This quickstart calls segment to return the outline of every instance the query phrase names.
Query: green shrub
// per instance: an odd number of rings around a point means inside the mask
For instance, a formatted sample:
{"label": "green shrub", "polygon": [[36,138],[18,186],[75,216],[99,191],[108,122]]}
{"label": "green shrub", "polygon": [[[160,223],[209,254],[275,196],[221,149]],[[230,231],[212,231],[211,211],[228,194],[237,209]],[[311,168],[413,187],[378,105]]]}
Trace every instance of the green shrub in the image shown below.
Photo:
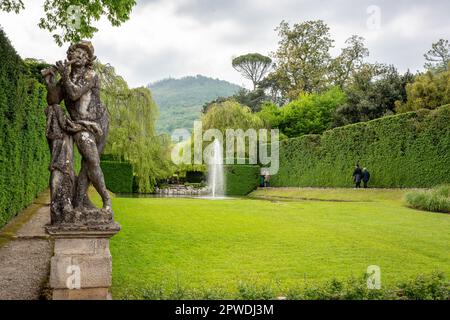
{"label": "green shrub", "polygon": [[17,54],[2,30],[0,28],[0,227],[4,225],[14,216],[34,200],[37,195],[48,186],[49,173],[48,168],[50,158],[49,149],[45,135],[46,120],[44,111],[46,106],[46,88],[36,80],[30,77],[22,60]]}
{"label": "green shrub", "polygon": [[405,299],[412,300],[450,300],[450,285],[446,278],[444,274],[436,272],[432,274],[426,275],[419,275],[414,279],[410,281],[403,282],[398,285],[399,291],[399,295]]}
{"label": "green shrub", "polygon": [[346,187],[352,185],[352,173],[354,165],[358,162],[363,166],[368,168],[371,174],[370,185],[374,187],[429,187],[442,183],[450,183],[450,106],[444,106],[435,110],[422,110],[378,119],[367,122],[354,124],[329,130],[320,135],[308,135],[280,142],[280,169],[277,175],[271,176],[271,186],[299,187],[303,186],[318,187]]}
{"label": "green shrub", "polygon": [[242,195],[246,195],[255,189],[256,189],[259,184],[260,168],[258,165],[224,165],[224,172],[226,188],[225,193],[227,195],[233,195],[237,196]]}
{"label": "green shrub", "polygon": [[422,210],[437,212],[450,213],[450,185],[443,185],[434,188],[430,190],[422,191],[417,191],[406,194],[406,201],[410,207]]}
{"label": "green shrub", "polygon": [[128,162],[112,161],[101,161],[101,167],[104,174],[105,180],[106,185],[109,190],[115,193],[133,193],[133,169],[132,165]]}
{"label": "green shrub", "polygon": [[270,284],[261,284],[245,282],[239,282],[237,286],[237,292],[234,299],[245,300],[267,300],[274,299],[276,296],[273,286]]}
{"label": "green shrub", "polygon": [[188,300],[192,299],[205,300],[272,300],[284,297],[289,300],[446,300],[450,299],[450,284],[443,273],[436,272],[429,274],[421,274],[412,279],[378,289],[369,289],[367,285],[367,275],[358,278],[354,277],[344,280],[332,279],[324,283],[314,283],[292,284],[286,289],[275,283],[260,283],[256,281],[245,282],[239,281],[234,288],[225,289],[219,286],[195,288],[182,285],[178,281],[172,285],[164,282],[156,284],[152,284],[139,289],[131,288],[125,290],[125,294],[116,298],[125,299],[166,300]]}

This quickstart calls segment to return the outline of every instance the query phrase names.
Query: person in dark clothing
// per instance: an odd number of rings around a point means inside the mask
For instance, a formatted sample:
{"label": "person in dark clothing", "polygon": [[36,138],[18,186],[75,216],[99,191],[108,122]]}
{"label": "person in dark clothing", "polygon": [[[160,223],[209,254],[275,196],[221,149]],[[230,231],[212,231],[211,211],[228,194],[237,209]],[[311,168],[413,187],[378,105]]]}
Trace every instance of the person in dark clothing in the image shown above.
{"label": "person in dark clothing", "polygon": [[270,176],[267,172],[264,177],[264,181],[265,185],[266,188],[270,187]]}
{"label": "person in dark clothing", "polygon": [[261,174],[260,177],[260,187],[264,187],[265,185],[265,179],[264,175]]}
{"label": "person in dark clothing", "polygon": [[366,169],[368,168],[363,168],[362,173],[362,180],[364,184],[364,188],[368,188],[368,183],[370,179],[370,172]]}
{"label": "person in dark clothing", "polygon": [[362,175],[362,171],[359,165],[360,164],[357,164],[353,173],[353,179],[355,183],[355,188],[360,188],[361,186]]}

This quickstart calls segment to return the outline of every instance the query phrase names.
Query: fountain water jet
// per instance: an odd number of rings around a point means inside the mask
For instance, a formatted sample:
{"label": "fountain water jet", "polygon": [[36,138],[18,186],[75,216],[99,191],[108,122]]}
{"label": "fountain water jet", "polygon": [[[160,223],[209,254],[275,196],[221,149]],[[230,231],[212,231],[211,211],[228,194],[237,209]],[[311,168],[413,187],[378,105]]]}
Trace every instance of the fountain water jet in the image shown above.
{"label": "fountain water jet", "polygon": [[219,140],[215,138],[213,145],[213,156],[209,159],[208,176],[208,183],[211,190],[211,196],[214,198],[222,198],[224,195],[224,187],[225,183],[224,179],[223,162],[223,153],[222,146]]}

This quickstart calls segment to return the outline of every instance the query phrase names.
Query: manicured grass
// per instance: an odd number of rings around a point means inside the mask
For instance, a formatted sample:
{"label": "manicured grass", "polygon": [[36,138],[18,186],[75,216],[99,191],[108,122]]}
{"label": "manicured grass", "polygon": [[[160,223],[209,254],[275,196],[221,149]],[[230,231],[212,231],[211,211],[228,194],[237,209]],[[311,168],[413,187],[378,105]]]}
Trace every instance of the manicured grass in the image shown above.
{"label": "manicured grass", "polygon": [[270,199],[274,200],[278,199],[295,200],[312,200],[355,202],[392,201],[400,202],[401,201],[407,190],[421,190],[419,189],[369,189],[333,188],[260,188],[248,196],[252,198],[263,199]]}
{"label": "manicured grass", "polygon": [[266,196],[343,200],[359,202],[256,200],[252,199],[212,200],[172,198],[114,199],[115,218],[121,223],[123,230],[110,241],[113,258],[113,297],[118,298],[125,297],[128,290],[135,292],[142,288],[154,286],[170,289],[179,285],[189,288],[212,289],[222,288],[226,293],[235,290],[239,282],[273,284],[282,291],[301,282],[324,282],[334,277],[341,279],[364,274],[369,265],[380,265],[383,285],[410,278],[418,274],[439,270],[449,274],[450,268],[450,216],[409,209],[403,203],[403,190],[303,189],[274,189],[255,192],[252,196]]}

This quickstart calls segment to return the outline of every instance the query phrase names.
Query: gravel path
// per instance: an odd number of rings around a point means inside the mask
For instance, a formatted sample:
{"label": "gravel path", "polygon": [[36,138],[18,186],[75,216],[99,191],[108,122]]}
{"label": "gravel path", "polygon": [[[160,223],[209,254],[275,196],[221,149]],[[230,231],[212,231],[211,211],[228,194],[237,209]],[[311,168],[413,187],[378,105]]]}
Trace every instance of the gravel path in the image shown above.
{"label": "gravel path", "polygon": [[44,228],[45,224],[49,223],[50,217],[48,202],[48,193],[40,196],[35,202],[16,217],[0,231],[0,300],[35,300],[41,298],[42,291],[48,277],[50,260],[52,254],[53,244],[46,234]]}

